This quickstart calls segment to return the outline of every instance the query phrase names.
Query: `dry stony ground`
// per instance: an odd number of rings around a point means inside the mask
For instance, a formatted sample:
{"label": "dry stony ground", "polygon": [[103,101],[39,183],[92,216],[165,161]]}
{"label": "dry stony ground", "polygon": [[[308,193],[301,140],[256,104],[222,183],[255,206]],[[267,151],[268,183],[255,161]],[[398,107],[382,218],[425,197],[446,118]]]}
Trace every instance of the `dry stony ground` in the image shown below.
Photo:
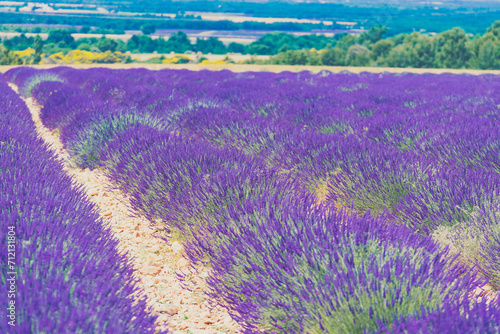
{"label": "dry stony ground", "polygon": [[[432,73],[439,74],[444,73],[481,75],[482,74],[495,74],[500,75],[500,70],[483,70],[461,69],[434,69],[410,68],[363,67],[331,66],[314,66],[306,65],[302,66],[296,65],[267,65],[245,64],[228,64],[222,65],[208,64],[204,65],[200,64],[152,64],[132,63],[130,64],[62,64],[40,65],[31,65],[27,66],[39,69],[46,69],[63,66],[82,69],[93,68],[100,68],[123,69],[144,68],[152,70],[173,69],[186,69],[195,71],[202,70],[209,70],[214,71],[225,70],[229,70],[233,72],[246,72],[250,71],[263,72],[273,72],[277,73],[287,71],[294,72],[309,71],[312,73],[317,73],[325,70],[334,73],[345,71],[353,73],[369,72],[374,73],[382,73],[386,72],[393,73],[405,73],[405,72],[422,74],[423,73]],[[3,73],[13,68],[20,67],[17,65],[0,65],[0,72]]]}
{"label": "dry stony ground", "polygon": [[[211,306],[204,293],[206,286],[204,280],[207,276],[208,268],[201,268],[196,272],[190,273],[188,283],[191,291],[184,289],[176,274],[180,272],[188,273],[190,269],[190,263],[182,256],[183,246],[179,242],[167,243],[158,237],[159,230],[152,228],[147,220],[134,212],[130,207],[128,198],[122,193],[112,188],[110,181],[101,171],[75,168],[70,161],[68,152],[64,148],[57,134],[44,127],[39,117],[40,107],[30,98],[25,100],[30,110],[37,129],[38,135],[47,143],[56,154],[64,165],[64,169],[73,179],[75,187],[80,186],[84,189],[88,197],[100,211],[100,215],[119,241],[119,252],[128,253],[128,257],[132,259],[134,266],[134,274],[140,280],[139,285],[145,293],[154,313],[158,314],[157,330],[168,328],[169,332],[178,333],[210,334],[215,333],[240,333],[241,329],[237,323],[233,321],[227,312],[223,308]],[[13,89],[17,91],[17,87],[10,85]]]}

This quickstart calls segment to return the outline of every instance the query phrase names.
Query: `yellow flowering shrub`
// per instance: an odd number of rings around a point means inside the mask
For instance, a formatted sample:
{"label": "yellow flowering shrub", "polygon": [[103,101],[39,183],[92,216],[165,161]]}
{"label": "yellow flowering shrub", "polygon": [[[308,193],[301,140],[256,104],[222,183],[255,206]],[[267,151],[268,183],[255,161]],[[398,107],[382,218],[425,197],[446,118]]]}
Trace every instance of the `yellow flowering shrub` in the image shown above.
{"label": "yellow flowering shrub", "polygon": [[180,59],[176,57],[172,57],[170,58],[166,58],[162,60],[162,64],[177,64],[179,60]]}
{"label": "yellow flowering shrub", "polygon": [[221,59],[219,60],[211,61],[207,59],[205,59],[199,64],[206,65],[224,65],[228,63],[226,61]]}
{"label": "yellow flowering shrub", "polygon": [[82,64],[105,63],[122,63],[127,60],[127,56],[120,52],[113,52],[109,51],[103,52],[93,52],[82,50],[71,50],[65,55],[61,52],[56,53],[49,56],[43,59],[42,62],[44,64]]}
{"label": "yellow flowering shrub", "polygon": [[191,62],[191,60],[190,58],[183,55],[175,55],[175,56],[170,58],[166,58],[162,60],[162,64],[174,64],[183,63],[187,63]]}
{"label": "yellow flowering shrub", "polygon": [[14,53],[15,54],[21,58],[24,57],[29,57],[35,54],[35,49],[34,49],[30,47],[22,51],[13,51]]}

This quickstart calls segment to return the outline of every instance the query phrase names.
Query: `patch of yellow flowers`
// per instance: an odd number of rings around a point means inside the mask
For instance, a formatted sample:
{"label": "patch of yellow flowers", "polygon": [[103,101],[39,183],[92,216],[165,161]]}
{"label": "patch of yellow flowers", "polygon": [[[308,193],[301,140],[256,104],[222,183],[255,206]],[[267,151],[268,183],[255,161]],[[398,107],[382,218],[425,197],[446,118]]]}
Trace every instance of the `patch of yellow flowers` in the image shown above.
{"label": "patch of yellow flowers", "polygon": [[200,63],[200,64],[205,65],[224,65],[228,63],[226,61],[222,59],[211,61],[207,59],[206,59],[201,62]]}
{"label": "patch of yellow flowers", "polygon": [[29,57],[35,54],[35,49],[34,49],[30,47],[22,51],[14,51],[14,55],[15,54],[21,58],[25,57]]}
{"label": "patch of yellow flowers", "polygon": [[93,52],[82,50],[72,50],[65,54],[61,52],[56,53],[44,58],[41,63],[44,64],[82,64],[105,63],[122,63],[126,61],[127,57],[126,55],[120,52],[113,52],[109,51],[103,52]]}
{"label": "patch of yellow flowers", "polygon": [[[41,55],[42,59],[39,64],[92,64],[101,63],[103,64],[132,62],[129,56],[119,51],[113,52],[109,51],[103,52],[94,52],[82,50],[71,50],[66,53],[60,52],[48,56],[44,54]],[[193,63],[193,59],[181,54],[176,54],[175,56],[167,58],[159,59],[159,62],[163,64]],[[207,65],[223,65],[234,62],[226,57],[226,59],[210,60],[205,59],[200,62],[200,64]],[[31,56],[35,55],[35,50],[31,47],[21,51],[14,51],[14,53],[22,59],[26,59]],[[139,61],[137,58],[135,61]]]}
{"label": "patch of yellow flowers", "polygon": [[176,55],[176,56],[168,58],[166,58],[162,60],[162,64],[174,64],[181,63],[181,61],[187,62],[191,62],[192,60],[188,57],[181,55]]}

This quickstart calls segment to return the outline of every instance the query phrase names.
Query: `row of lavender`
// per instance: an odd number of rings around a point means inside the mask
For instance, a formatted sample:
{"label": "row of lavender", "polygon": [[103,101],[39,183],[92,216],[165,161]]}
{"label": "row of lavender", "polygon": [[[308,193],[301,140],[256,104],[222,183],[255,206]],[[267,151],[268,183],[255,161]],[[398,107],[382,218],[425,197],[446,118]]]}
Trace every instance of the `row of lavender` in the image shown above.
{"label": "row of lavender", "polygon": [[[26,96],[32,94],[43,107],[43,124],[59,131],[66,146],[80,167],[103,167],[120,187],[131,195],[134,206],[153,221],[162,221],[170,229],[179,229],[186,237],[189,259],[213,266],[209,281],[212,297],[226,307],[249,332],[361,332],[448,331],[453,328],[475,332],[500,330],[500,309],[468,301],[469,293],[485,279],[498,288],[500,281],[498,203],[500,161],[498,124],[500,79],[493,77],[437,76],[331,75],[210,72],[77,70],[62,68],[42,72],[24,68],[7,73]],[[458,260],[439,248],[448,243]],[[471,271],[460,265],[464,262],[475,265]]]}
{"label": "row of lavender", "polygon": [[0,243],[2,271],[0,285],[2,308],[0,315],[0,332],[5,333],[154,333],[155,317],[148,314],[144,297],[135,304],[131,297],[138,289],[133,277],[130,262],[117,253],[116,241],[100,219],[93,205],[86,199],[82,191],[73,187],[71,178],[65,174],[60,163],[55,158],[48,147],[38,138],[29,111],[24,103],[1,77],[0,82],[0,183],[0,225],[2,236]]}

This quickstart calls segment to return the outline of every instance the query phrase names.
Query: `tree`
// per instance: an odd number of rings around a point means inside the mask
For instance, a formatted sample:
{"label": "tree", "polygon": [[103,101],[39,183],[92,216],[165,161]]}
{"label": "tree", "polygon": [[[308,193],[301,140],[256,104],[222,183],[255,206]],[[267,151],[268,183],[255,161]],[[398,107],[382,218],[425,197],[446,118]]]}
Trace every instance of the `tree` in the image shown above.
{"label": "tree", "polygon": [[290,49],[288,45],[289,44],[284,43],[286,44],[284,44],[279,48],[278,53],[280,53],[288,51]]}
{"label": "tree", "polygon": [[47,39],[47,43],[52,43],[56,44],[60,43],[64,46],[66,46],[72,48],[76,47],[75,41],[71,34],[72,33],[68,30],[62,29],[57,29],[50,31]]}
{"label": "tree", "polygon": [[[272,54],[276,54],[290,50],[313,49],[311,48],[320,49],[324,49],[328,44],[336,41],[333,38],[322,35],[315,35],[295,36],[291,34],[279,32],[266,34],[248,46],[247,49],[250,53],[265,54],[271,55]],[[259,53],[263,51],[267,53]]]}
{"label": "tree", "polygon": [[184,52],[188,50],[193,50],[193,47],[188,37],[184,32],[180,31],[175,33],[171,34],[166,44],[169,49],[176,52]]}
{"label": "tree", "polygon": [[22,64],[22,62],[20,58],[13,52],[7,48],[2,44],[0,44],[0,65],[18,65]]}
{"label": "tree", "polygon": [[486,35],[490,34],[496,37],[496,38],[500,38],[500,20],[493,22],[492,26],[487,29],[487,31]]}
{"label": "tree", "polygon": [[307,64],[310,65],[317,66],[322,65],[322,59],[320,53],[319,53],[315,50],[313,49],[309,52],[305,50],[302,51],[305,51],[307,55]]}
{"label": "tree", "polygon": [[99,39],[97,43],[97,46],[101,52],[109,51],[114,52],[116,49],[118,45],[118,43],[117,42],[113,40],[108,38],[103,37]]}
{"label": "tree", "polygon": [[343,50],[337,47],[333,48],[329,48],[324,51],[321,55],[321,61],[323,65],[330,66],[341,66],[345,65],[345,60],[346,52]]}
{"label": "tree", "polygon": [[147,24],[142,25],[140,29],[141,29],[141,31],[144,35],[148,35],[153,34],[156,30],[156,26],[154,24],[150,23],[145,23]]}
{"label": "tree", "polygon": [[351,34],[346,34],[337,42],[336,47],[342,49],[347,52],[347,51],[349,48],[357,43],[357,37]]}
{"label": "tree", "polygon": [[148,36],[144,35],[140,35],[139,37],[138,35],[138,40],[139,52],[144,53],[151,53],[157,50],[157,40],[154,40]]}
{"label": "tree", "polygon": [[19,36],[16,36],[11,39],[8,39],[4,41],[4,46],[12,50],[21,51],[26,49],[32,45],[34,41],[34,38],[32,37],[27,38],[24,33]]}
{"label": "tree", "polygon": [[394,46],[394,43],[390,40],[381,40],[375,43],[376,44],[371,45],[371,49],[372,53],[371,55],[373,60],[377,60],[380,57],[386,57]]}
{"label": "tree", "polygon": [[463,29],[455,28],[454,29],[446,31],[438,35],[437,44],[438,49],[436,56],[437,66],[444,68],[464,68],[471,56],[469,51],[466,46],[468,38]]}
{"label": "tree", "polygon": [[77,49],[79,50],[90,51],[91,49],[91,45],[87,43],[82,43],[78,45]]}
{"label": "tree", "polygon": [[86,34],[90,32],[91,30],[92,29],[88,26],[83,26],[80,30],[79,32],[83,34]]}
{"label": "tree", "polygon": [[225,46],[221,41],[216,38],[212,37],[209,38],[205,40],[200,38],[197,39],[195,46],[194,44],[195,51],[197,51],[201,52],[205,54],[209,53],[218,54],[223,54],[227,53],[227,50]]}
{"label": "tree", "polygon": [[385,34],[387,30],[388,29],[380,24],[370,28],[368,32],[365,32],[360,35],[359,39],[359,43],[362,44],[367,44],[365,45],[373,44],[381,40]]}
{"label": "tree", "polygon": [[379,61],[379,65],[391,67],[398,67],[403,68],[411,66],[411,62],[410,49],[408,48],[408,44],[400,44],[392,49],[386,57]]}
{"label": "tree", "polygon": [[486,69],[496,69],[499,67],[500,59],[500,21],[495,21],[483,36],[475,36],[468,44],[468,48],[472,55],[468,65],[473,68]]}
{"label": "tree", "polygon": [[492,41],[488,41],[481,45],[477,59],[478,67],[481,69],[500,69],[500,43],[493,43]]}
{"label": "tree", "polygon": [[126,47],[127,50],[133,52],[138,51],[139,47],[139,39],[137,35],[133,35],[127,42]]}
{"label": "tree", "polygon": [[289,51],[282,53],[279,54],[273,57],[272,58],[271,60],[273,64],[293,65],[306,65],[309,63],[308,58],[308,52],[304,50],[289,50]]}
{"label": "tree", "polygon": [[404,34],[399,34],[393,37],[392,36],[392,40],[394,44],[394,46],[396,46],[404,43],[405,41],[406,34],[402,33]]}
{"label": "tree", "polygon": [[266,45],[262,44],[257,44],[251,43],[253,44],[248,45],[246,49],[246,52],[250,54],[265,55],[271,55],[272,53],[272,48]]}
{"label": "tree", "polygon": [[432,37],[418,33],[417,31],[413,33],[405,36],[404,44],[401,44],[401,50],[406,50],[405,52],[407,53],[409,58],[407,63],[405,67],[426,68],[436,67],[435,59],[436,55],[436,45],[434,40]]}
{"label": "tree", "polygon": [[365,46],[357,44],[350,46],[347,52],[346,59],[346,65],[353,66],[365,66],[369,65],[370,59],[370,50]]}
{"label": "tree", "polygon": [[43,47],[43,43],[42,39],[38,36],[36,36],[33,43],[32,47],[35,51],[32,62],[33,64],[37,64],[40,63],[41,59],[41,56]]}
{"label": "tree", "polygon": [[245,46],[242,44],[237,43],[233,42],[229,44],[227,50],[231,53],[241,53],[241,54],[245,53]]}

